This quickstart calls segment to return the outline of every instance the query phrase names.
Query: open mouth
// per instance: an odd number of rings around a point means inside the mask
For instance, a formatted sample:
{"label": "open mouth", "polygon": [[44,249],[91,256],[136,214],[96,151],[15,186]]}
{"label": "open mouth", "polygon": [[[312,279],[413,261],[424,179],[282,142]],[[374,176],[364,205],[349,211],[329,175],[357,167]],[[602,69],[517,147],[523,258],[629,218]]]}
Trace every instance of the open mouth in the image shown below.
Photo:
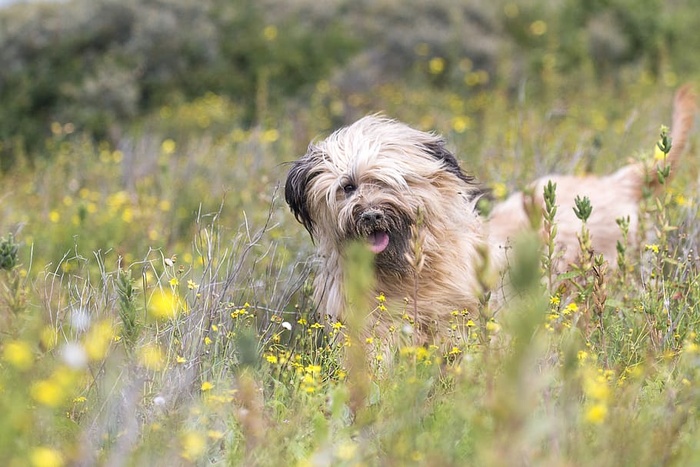
{"label": "open mouth", "polygon": [[385,250],[389,243],[389,236],[387,232],[381,231],[374,231],[367,236],[367,240],[369,244],[369,248],[373,253],[378,254]]}

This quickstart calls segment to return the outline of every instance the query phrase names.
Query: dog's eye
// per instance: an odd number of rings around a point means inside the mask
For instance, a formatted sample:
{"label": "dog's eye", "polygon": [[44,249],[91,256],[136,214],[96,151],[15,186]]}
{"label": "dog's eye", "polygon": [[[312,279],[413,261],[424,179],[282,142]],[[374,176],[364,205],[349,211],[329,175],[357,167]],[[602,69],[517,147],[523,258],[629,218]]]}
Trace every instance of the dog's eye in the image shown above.
{"label": "dog's eye", "polygon": [[342,188],[345,194],[349,196],[355,192],[357,188],[355,184],[351,183],[346,183]]}

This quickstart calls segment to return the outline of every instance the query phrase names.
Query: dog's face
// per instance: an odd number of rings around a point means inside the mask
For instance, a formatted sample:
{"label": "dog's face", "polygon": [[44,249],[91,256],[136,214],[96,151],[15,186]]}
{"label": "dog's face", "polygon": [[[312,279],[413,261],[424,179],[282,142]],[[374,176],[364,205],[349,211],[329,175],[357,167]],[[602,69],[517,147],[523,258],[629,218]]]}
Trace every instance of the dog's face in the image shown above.
{"label": "dog's face", "polygon": [[303,224],[320,247],[341,249],[348,240],[363,239],[376,257],[375,264],[378,270],[388,273],[401,274],[408,270],[407,254],[412,227],[420,215],[426,217],[434,215],[444,202],[457,196],[469,200],[478,194],[479,190],[471,178],[463,173],[454,156],[445,148],[444,141],[436,135],[415,130],[403,124],[383,118],[371,116],[363,118],[350,126],[339,130],[324,140],[310,145],[307,153],[292,166],[286,182],[285,198],[296,218]]}

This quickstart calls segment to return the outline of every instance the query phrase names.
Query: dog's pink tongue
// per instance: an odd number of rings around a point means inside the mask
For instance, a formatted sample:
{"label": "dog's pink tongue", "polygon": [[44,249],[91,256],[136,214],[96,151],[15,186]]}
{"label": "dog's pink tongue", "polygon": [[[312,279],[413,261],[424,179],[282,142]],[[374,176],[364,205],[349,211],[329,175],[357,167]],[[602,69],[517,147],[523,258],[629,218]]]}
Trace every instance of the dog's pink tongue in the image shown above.
{"label": "dog's pink tongue", "polygon": [[376,254],[380,253],[385,250],[389,243],[389,235],[385,232],[378,231],[372,233],[368,235],[369,246],[371,251]]}

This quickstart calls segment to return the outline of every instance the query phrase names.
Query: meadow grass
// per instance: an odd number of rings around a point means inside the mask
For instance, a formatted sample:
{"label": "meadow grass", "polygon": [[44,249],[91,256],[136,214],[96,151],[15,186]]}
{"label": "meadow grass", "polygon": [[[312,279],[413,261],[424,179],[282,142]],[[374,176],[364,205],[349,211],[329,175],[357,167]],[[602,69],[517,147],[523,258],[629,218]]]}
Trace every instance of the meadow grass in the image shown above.
{"label": "meadow grass", "polygon": [[[697,407],[700,402],[700,293],[698,288],[697,161],[694,147],[682,162],[683,171],[658,195],[644,200],[641,248],[619,244],[616,273],[600,275],[606,266],[586,251],[586,231],[581,232],[581,268],[558,278],[549,269],[555,252],[527,236],[516,250],[512,281],[518,292],[504,311],[454,310],[452,327],[465,330],[459,344],[444,352],[437,348],[408,346],[371,357],[372,338],[360,341],[356,319],[324,329],[315,316],[309,290],[313,266],[311,242],[280,201],[279,186],[289,162],[302,153],[309,139],[334,127],[343,111],[380,110],[423,128],[442,131],[467,170],[490,184],[496,198],[555,168],[563,172],[606,171],[624,164],[628,156],[651,156],[660,125],[668,122],[671,88],[640,79],[623,90],[583,88],[571,95],[513,96],[498,88],[464,93],[385,86],[378,91],[373,104],[342,102],[328,83],[320,83],[308,107],[244,130],[224,99],[212,95],[177,109],[166,109],[115,148],[77,137],[58,124],[46,144],[55,157],[31,167],[18,167],[3,179],[0,260],[0,459],[4,465],[655,465],[693,465],[700,462]],[[366,258],[358,256],[354,277],[368,277]],[[368,307],[384,307],[381,294]]]}

